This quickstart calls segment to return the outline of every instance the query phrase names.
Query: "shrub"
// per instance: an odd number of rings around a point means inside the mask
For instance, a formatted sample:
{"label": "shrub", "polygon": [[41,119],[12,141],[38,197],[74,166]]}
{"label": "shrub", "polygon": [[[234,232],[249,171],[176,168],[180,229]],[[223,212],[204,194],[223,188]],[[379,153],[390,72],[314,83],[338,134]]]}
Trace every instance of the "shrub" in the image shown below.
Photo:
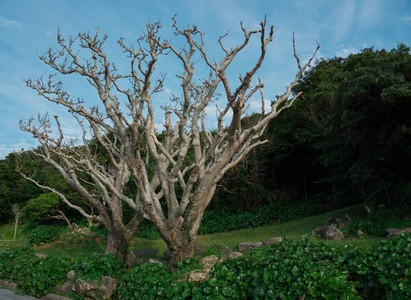
{"label": "shrub", "polygon": [[80,278],[91,281],[96,280],[101,280],[101,276],[106,276],[116,278],[120,278],[124,273],[125,269],[125,265],[121,263],[119,259],[114,256],[114,254],[109,254],[105,255],[99,254],[94,254],[96,255],[89,256],[85,258],[78,264],[74,267],[75,273],[76,278]]}
{"label": "shrub", "polygon": [[28,241],[30,245],[34,246],[44,244],[44,243],[48,243],[57,239],[60,235],[60,229],[56,227],[47,225],[42,225],[35,228],[28,233]]}

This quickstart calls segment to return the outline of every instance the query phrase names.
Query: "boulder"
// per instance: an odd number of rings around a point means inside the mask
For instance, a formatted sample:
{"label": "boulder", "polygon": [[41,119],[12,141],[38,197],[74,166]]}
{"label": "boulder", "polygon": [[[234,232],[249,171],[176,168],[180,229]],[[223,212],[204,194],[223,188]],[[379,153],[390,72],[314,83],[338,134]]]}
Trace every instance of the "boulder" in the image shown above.
{"label": "boulder", "polygon": [[90,229],[86,227],[83,227],[79,229],[79,233],[86,235],[88,235],[92,232],[91,231]]}
{"label": "boulder", "polygon": [[72,270],[67,273],[67,277],[70,281],[74,281],[75,279],[75,272],[76,271]]}
{"label": "boulder", "polygon": [[231,252],[227,254],[223,256],[224,257],[220,260],[223,261],[229,259],[234,259],[243,255],[243,253],[239,252]]}
{"label": "boulder", "polygon": [[107,287],[113,291],[116,291],[117,289],[118,283],[117,279],[110,277],[106,276],[102,276],[102,279],[104,283]]}
{"label": "boulder", "polygon": [[15,291],[17,290],[17,284],[13,282],[5,281],[7,280],[1,280],[0,278],[0,286],[3,286],[10,290]]}
{"label": "boulder", "polygon": [[51,293],[49,294],[48,294],[40,298],[42,300],[72,300],[72,298],[70,298],[63,296]]}
{"label": "boulder", "polygon": [[126,258],[125,263],[126,264],[130,267],[135,263],[136,259],[136,257],[134,253],[132,252],[134,251],[129,251],[127,254]]}
{"label": "boulder", "polygon": [[388,228],[387,227],[386,232],[388,235],[391,234],[396,233],[400,230],[396,228]]}
{"label": "boulder", "polygon": [[249,250],[250,246],[251,248],[252,246],[255,242],[242,242],[244,243],[240,243],[236,245],[236,249],[240,252],[242,252],[242,253],[248,250]]}
{"label": "boulder", "polygon": [[259,248],[264,246],[264,243],[260,241],[258,242],[254,242],[251,246],[251,248]]}
{"label": "boulder", "polygon": [[197,270],[195,270],[190,272],[189,271],[188,277],[188,281],[191,282],[197,282],[197,283],[202,281],[210,277],[212,275],[208,272],[201,271]]}
{"label": "boulder", "polygon": [[407,232],[411,234],[411,228],[406,228],[401,230],[395,231],[391,233],[386,236],[386,239],[390,239],[395,236],[400,235],[405,232]]}
{"label": "boulder", "polygon": [[228,254],[232,252],[232,251],[229,247],[220,245],[213,245],[210,247],[216,250],[222,254],[223,256]]}
{"label": "boulder", "polygon": [[337,225],[339,226],[336,226],[340,229],[348,226],[354,223],[350,220],[344,219],[337,219]]}
{"label": "boulder", "polygon": [[334,227],[329,226],[325,231],[325,236],[323,237],[329,240],[339,240],[344,239],[344,236],[342,232],[338,229]]}
{"label": "boulder", "polygon": [[205,270],[209,270],[219,261],[218,257],[214,255],[210,255],[205,257],[200,260],[200,264],[202,264]]}
{"label": "boulder", "polygon": [[282,240],[282,238],[280,237],[275,237],[265,240],[260,241],[265,245],[269,245],[277,242],[281,242]]}
{"label": "boulder", "polygon": [[196,244],[194,247],[194,253],[196,254],[200,254],[200,255],[204,254],[205,250],[206,252],[206,247],[204,245],[200,244]]}
{"label": "boulder", "polygon": [[35,253],[35,257],[36,255],[37,257],[45,259],[47,256],[46,254],[40,253]]}
{"label": "boulder", "polygon": [[150,258],[148,261],[148,263],[156,263],[162,265],[166,265],[167,263],[168,262],[162,259],[156,258]]}
{"label": "boulder", "polygon": [[63,283],[64,284],[56,287],[56,291],[57,293],[61,293],[65,295],[67,295],[71,292],[72,292],[74,284],[72,281],[67,281]]}
{"label": "boulder", "polygon": [[165,258],[166,262],[167,261],[171,260],[171,251],[169,250],[167,250],[163,252],[163,254]]}
{"label": "boulder", "polygon": [[84,280],[80,279],[77,279],[75,283],[73,288],[80,296],[84,296],[86,298],[102,300],[105,299],[110,299],[113,293],[113,291],[108,287],[99,283],[98,281],[88,282]]}
{"label": "boulder", "polygon": [[134,250],[132,251],[136,257],[142,257],[140,256],[147,257],[153,257],[157,256],[157,251],[153,249],[142,249],[140,250]]}

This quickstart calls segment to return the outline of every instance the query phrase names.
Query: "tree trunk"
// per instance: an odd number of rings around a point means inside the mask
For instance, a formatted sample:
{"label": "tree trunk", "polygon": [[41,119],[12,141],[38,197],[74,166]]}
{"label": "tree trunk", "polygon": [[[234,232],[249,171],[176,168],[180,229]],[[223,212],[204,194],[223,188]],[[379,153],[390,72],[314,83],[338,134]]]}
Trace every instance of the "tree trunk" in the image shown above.
{"label": "tree trunk", "polygon": [[119,258],[122,263],[125,263],[126,260],[128,247],[132,239],[132,236],[131,238],[127,238],[125,234],[123,232],[108,230],[108,237],[107,241],[105,254],[109,254],[112,253],[116,256],[115,257]]}
{"label": "tree trunk", "polygon": [[16,214],[15,228],[14,233],[14,240],[16,240],[16,236],[18,224],[19,216],[20,213],[19,212],[17,213]]}
{"label": "tree trunk", "polygon": [[117,225],[115,224],[111,226],[106,226],[108,235],[105,254],[114,253],[115,257],[119,258],[122,263],[125,263],[127,257],[128,249],[130,243],[141,224],[143,220],[143,216],[136,213],[128,224],[124,227],[123,223]]}
{"label": "tree trunk", "polygon": [[178,263],[183,260],[189,257],[193,257],[195,253],[194,254],[194,250],[197,240],[197,231],[195,231],[195,235],[191,237],[188,233],[173,229],[174,233],[179,232],[176,234],[170,234],[175,238],[168,238],[166,241],[168,248],[171,252],[171,259],[168,265],[168,270],[169,272],[173,271],[178,268]]}

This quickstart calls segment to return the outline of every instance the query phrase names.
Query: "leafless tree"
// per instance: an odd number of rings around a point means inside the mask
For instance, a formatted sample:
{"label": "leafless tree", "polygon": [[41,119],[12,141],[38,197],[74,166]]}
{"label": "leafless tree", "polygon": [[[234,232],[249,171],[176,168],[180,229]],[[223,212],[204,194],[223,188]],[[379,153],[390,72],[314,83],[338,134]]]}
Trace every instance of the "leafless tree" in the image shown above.
{"label": "leafless tree", "polygon": [[12,207],[12,211],[15,217],[15,223],[14,238],[12,239],[16,240],[17,229],[18,225],[19,216],[21,213],[21,211],[18,205],[17,204],[13,204]]}
{"label": "leafless tree", "polygon": [[[68,107],[77,121],[82,126],[84,147],[63,143],[63,134],[57,115],[55,119],[61,136],[55,140],[49,135],[50,125],[48,118],[39,118],[40,125],[35,128],[33,120],[21,124],[21,129],[30,132],[40,141],[43,151],[40,155],[60,171],[64,178],[84,196],[98,210],[99,215],[94,217],[108,228],[109,240],[125,239],[123,231],[135,232],[142,216],[152,222],[172,252],[170,267],[175,267],[178,261],[193,255],[198,229],[204,212],[213,196],[218,182],[228,170],[240,162],[252,149],[266,142],[261,137],[269,122],[292,104],[299,94],[290,97],[292,89],[311,62],[320,45],[306,64],[302,65],[294,47],[294,54],[299,70],[293,81],[272,105],[269,113],[264,110],[263,84],[260,79],[252,82],[266,55],[268,45],[273,39],[274,27],[267,28],[265,19],[257,30],[248,31],[241,22],[243,40],[239,45],[229,50],[224,45],[225,34],[218,39],[223,58],[219,61],[210,57],[205,48],[204,34],[195,26],[180,30],[174,17],[175,36],[184,38],[187,47],[178,49],[169,41],[159,37],[160,23],[148,24],[144,35],[138,39],[136,46],[127,46],[122,38],[118,43],[130,59],[130,73],[121,76],[113,64],[109,62],[102,49],[106,37],[79,34],[80,47],[90,50],[92,56],[83,63],[73,49],[75,39],[64,40],[59,33],[58,40],[61,49],[55,52],[51,50],[40,58],[61,74],[77,73],[85,77],[97,91],[104,109],[101,113],[97,107],[87,110],[81,100],[73,100],[59,82],[54,83],[51,76],[48,82],[27,80],[26,83],[49,101]],[[168,105],[164,105],[164,132],[160,135],[156,133],[154,93],[162,92],[165,76],[154,77],[155,67],[159,60],[174,57],[181,63],[182,71],[176,76],[181,82],[181,97],[174,96]],[[249,43],[253,36],[258,36],[260,50],[252,68],[239,78],[239,83],[235,85],[228,75],[228,69],[237,56]],[[247,128],[241,128],[241,118],[248,108],[250,99],[258,94],[261,98],[262,108],[260,119]],[[217,128],[211,132],[206,125],[206,109],[221,95],[225,99],[222,107],[217,107]],[[101,144],[107,154],[108,160],[102,164],[88,146],[86,122],[90,128],[91,136]],[[135,221],[123,227],[121,207],[122,201],[135,210]],[[135,185],[135,198],[131,199],[123,193],[126,183]],[[195,76],[195,67],[207,68],[208,77],[200,79]],[[126,99],[127,115],[121,107],[119,97]],[[88,191],[87,186],[98,187],[98,193]],[[116,243],[107,246],[107,252],[111,252]],[[128,80],[130,86],[125,89],[123,80]],[[51,159],[51,154],[59,156],[59,161]],[[110,214],[104,203],[110,207]]]}

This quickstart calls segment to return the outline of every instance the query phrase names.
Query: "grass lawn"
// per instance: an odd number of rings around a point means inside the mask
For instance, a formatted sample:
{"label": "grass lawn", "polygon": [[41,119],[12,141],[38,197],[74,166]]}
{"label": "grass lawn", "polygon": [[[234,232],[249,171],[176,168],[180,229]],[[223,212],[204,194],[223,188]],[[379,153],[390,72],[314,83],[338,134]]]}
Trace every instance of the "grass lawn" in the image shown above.
{"label": "grass lawn", "polygon": [[[241,242],[254,241],[258,241],[274,237],[293,237],[297,239],[307,237],[313,240],[324,240],[319,238],[314,238],[310,236],[311,232],[330,216],[336,216],[342,218],[347,214],[355,221],[361,220],[364,213],[362,206],[353,207],[316,216],[304,219],[281,223],[255,228],[251,228],[221,233],[202,235],[198,236],[198,243],[206,246],[219,245],[227,246],[235,251],[235,245]],[[36,252],[40,252],[48,255],[61,257],[68,256],[76,260],[79,260],[94,253],[103,253],[105,250],[105,238],[98,235],[85,236],[78,234],[67,234],[60,237],[60,239],[49,244],[42,245],[35,248]],[[163,240],[150,240],[139,238],[134,238],[129,248],[130,250],[150,248],[156,250],[159,258],[163,257],[163,252],[168,248]],[[16,241],[4,240],[4,237],[10,237],[10,230],[14,231],[14,224],[0,226],[0,251],[27,243],[25,236],[20,233]],[[374,236],[367,236],[360,239],[354,239],[348,238],[341,241],[326,241],[330,243],[361,245],[372,245],[377,243]],[[400,228],[411,227],[411,220],[399,220],[394,224]]]}

